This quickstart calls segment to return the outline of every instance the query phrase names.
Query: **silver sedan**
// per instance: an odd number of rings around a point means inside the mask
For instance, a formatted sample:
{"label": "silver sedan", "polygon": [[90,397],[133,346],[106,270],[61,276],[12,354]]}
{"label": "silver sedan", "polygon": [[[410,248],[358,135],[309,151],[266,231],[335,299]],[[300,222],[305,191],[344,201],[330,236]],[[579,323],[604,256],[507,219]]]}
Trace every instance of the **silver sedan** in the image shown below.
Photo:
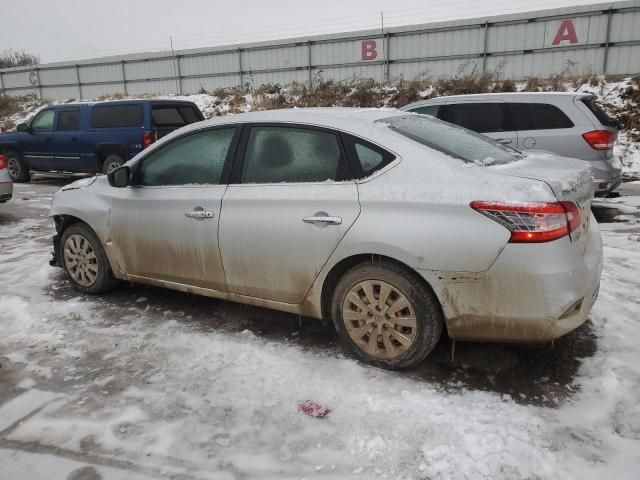
{"label": "silver sedan", "polygon": [[598,227],[589,209],[593,194],[589,164],[548,154],[525,155],[465,129],[422,115],[383,109],[340,109],[334,108],[260,112],[224,117],[191,125],[169,135],[109,175],[86,179],[66,186],[55,195],[50,212],[56,226],[53,265],[63,266],[79,291],[96,294],[113,289],[122,279],[320,318],[332,319],[340,338],[359,358],[389,368],[406,368],[423,361],[433,349],[444,330],[455,340],[519,341],[550,341],[583,324],[597,296],[602,263],[602,247]]}

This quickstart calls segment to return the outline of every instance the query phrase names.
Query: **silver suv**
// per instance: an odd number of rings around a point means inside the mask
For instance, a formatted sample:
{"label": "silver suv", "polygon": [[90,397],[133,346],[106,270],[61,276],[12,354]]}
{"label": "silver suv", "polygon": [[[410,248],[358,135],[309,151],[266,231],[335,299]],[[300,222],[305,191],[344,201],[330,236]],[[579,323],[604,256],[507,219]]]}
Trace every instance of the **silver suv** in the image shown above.
{"label": "silver suv", "polygon": [[541,93],[505,93],[447,96],[416,102],[406,106],[400,110],[431,115],[443,120],[483,134],[520,150],[544,150],[563,156],[589,161],[594,169],[594,192],[601,195],[611,192],[621,184],[621,170],[613,163],[613,147],[617,134],[617,125],[596,102],[593,95],[581,93]]}

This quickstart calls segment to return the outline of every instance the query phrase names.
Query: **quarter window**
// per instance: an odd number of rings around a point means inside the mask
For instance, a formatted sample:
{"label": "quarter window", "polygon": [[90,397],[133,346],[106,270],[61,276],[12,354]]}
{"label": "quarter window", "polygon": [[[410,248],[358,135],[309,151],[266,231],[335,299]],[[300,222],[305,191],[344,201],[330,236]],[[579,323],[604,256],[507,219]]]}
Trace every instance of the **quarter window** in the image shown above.
{"label": "quarter window", "polygon": [[220,184],[224,164],[231,145],[235,129],[227,128],[207,131],[198,133],[176,140],[144,159],[137,175],[137,184],[144,186],[182,185],[197,184]]}
{"label": "quarter window", "polygon": [[202,120],[195,110],[193,106],[169,105],[164,105],[162,106],[153,106],[151,112],[152,120],[155,127],[163,128],[171,127],[175,128],[179,127]]}
{"label": "quarter window", "polygon": [[127,105],[117,105],[93,106],[91,113],[91,128],[116,128],[139,127],[143,126],[143,108],[141,104],[129,104]]}
{"label": "quarter window", "polygon": [[73,109],[71,110],[65,110],[59,111],[58,116],[58,131],[75,131],[79,130],[80,118],[80,109]]}
{"label": "quarter window", "polygon": [[341,176],[339,172],[342,162],[342,156],[338,138],[335,134],[315,130],[286,127],[252,127],[250,132],[244,157],[244,163],[241,178],[242,183],[321,182],[328,180],[336,180]]}
{"label": "quarter window", "polygon": [[504,104],[500,102],[496,103],[475,103],[457,104],[449,104],[444,107],[445,111],[443,119],[449,122],[480,133],[491,132],[498,132],[508,130],[506,119]]}
{"label": "quarter window", "polygon": [[437,118],[440,110],[441,105],[427,105],[429,106],[418,107],[409,111],[420,114],[430,115]]}
{"label": "quarter window", "polygon": [[55,114],[54,110],[46,110],[36,115],[31,124],[32,131],[53,131],[54,118]]}
{"label": "quarter window", "polygon": [[573,123],[562,110],[555,106],[550,104],[536,103],[511,103],[508,104],[514,123],[516,129],[520,131],[533,130],[540,130],[569,128],[574,127]]}

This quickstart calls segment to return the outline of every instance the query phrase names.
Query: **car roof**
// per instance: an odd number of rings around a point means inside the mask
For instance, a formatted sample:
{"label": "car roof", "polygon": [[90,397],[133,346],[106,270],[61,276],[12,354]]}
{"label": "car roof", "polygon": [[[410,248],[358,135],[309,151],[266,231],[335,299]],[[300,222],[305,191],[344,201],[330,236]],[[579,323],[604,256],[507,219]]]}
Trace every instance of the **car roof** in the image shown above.
{"label": "car roof", "polygon": [[59,104],[54,104],[49,107],[54,108],[63,108],[71,106],[87,105],[91,106],[96,105],[120,105],[133,103],[134,104],[144,103],[161,104],[177,104],[194,105],[193,101],[182,99],[156,99],[141,98],[137,99],[128,99],[108,100],[93,102],[95,101],[87,102],[71,102]]}
{"label": "car roof", "polygon": [[480,100],[516,100],[520,102],[535,101],[540,101],[541,97],[562,98],[571,98],[575,97],[584,98],[593,97],[593,94],[584,92],[504,92],[502,93],[489,93],[475,94],[453,95],[435,97],[430,99],[420,100],[407,105],[401,108],[405,109],[412,106],[434,104],[449,101],[462,101],[467,100],[471,101]]}

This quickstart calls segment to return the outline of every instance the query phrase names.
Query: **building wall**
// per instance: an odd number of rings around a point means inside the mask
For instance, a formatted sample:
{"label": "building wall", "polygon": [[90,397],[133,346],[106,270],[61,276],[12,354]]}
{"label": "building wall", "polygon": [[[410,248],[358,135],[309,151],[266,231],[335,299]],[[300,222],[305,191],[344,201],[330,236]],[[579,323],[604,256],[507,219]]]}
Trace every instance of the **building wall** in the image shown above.
{"label": "building wall", "polygon": [[379,81],[401,78],[450,76],[467,72],[500,71],[502,78],[521,80],[533,76],[546,76],[559,73],[628,75],[640,73],[640,0],[625,1],[431,24],[391,28],[384,31],[364,31],[221,47],[178,51],[174,53],[145,53],[97,59],[0,70],[0,92],[9,95],[35,94],[51,100],[94,99],[104,95],[185,94],[231,86],[297,82],[312,83],[324,80],[346,81],[361,78],[373,78]]}

